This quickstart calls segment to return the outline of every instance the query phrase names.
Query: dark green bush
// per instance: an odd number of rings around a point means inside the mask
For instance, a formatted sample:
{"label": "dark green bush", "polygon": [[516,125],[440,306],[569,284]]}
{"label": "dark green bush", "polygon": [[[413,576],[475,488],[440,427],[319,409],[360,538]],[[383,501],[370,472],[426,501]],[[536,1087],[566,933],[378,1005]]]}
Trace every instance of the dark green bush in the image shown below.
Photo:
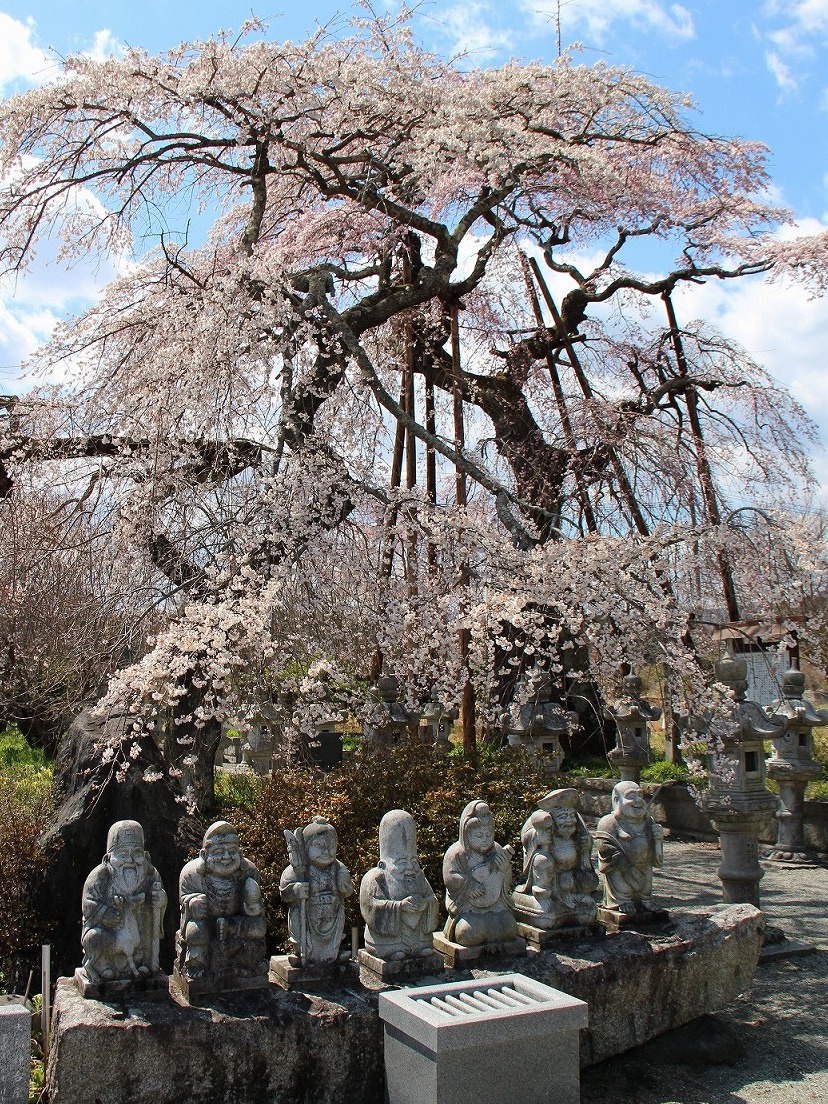
{"label": "dark green bush", "polygon": [[[420,860],[435,891],[442,897],[442,859],[447,848],[458,836],[460,812],[474,798],[488,801],[495,819],[498,843],[514,845],[519,858],[520,828],[537,800],[546,792],[566,783],[564,778],[551,776],[521,751],[482,749],[476,766],[461,756],[441,756],[427,746],[412,745],[378,750],[362,745],[336,770],[326,772],[310,767],[274,771],[252,808],[232,809],[231,819],[238,825],[247,855],[259,868],[268,914],[270,937],[275,946],[287,938],[285,910],[279,899],[278,882],[287,860],[283,831],[307,824],[314,815],[325,814],[337,828],[340,858],[349,869],[356,883],[378,860],[378,825],[385,812],[396,807],[408,810],[418,823]],[[347,924],[359,923],[356,895],[347,904]]]}

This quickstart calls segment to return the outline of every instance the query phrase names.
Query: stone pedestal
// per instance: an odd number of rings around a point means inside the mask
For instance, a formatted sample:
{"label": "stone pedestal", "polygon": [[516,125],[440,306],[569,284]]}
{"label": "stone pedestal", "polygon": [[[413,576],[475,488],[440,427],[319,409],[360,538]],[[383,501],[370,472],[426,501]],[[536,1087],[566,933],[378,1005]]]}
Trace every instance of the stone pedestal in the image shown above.
{"label": "stone pedestal", "polygon": [[160,972],[144,978],[103,981],[95,983],[90,981],[82,969],[78,967],[74,974],[74,980],[82,996],[90,999],[120,1001],[127,1001],[131,999],[150,1000],[165,999],[168,993],[170,980],[168,976]]}
{"label": "stone pedestal", "polygon": [[24,1104],[28,1101],[31,1051],[31,1012],[22,1004],[16,1003],[0,1004],[0,1104]]}
{"label": "stone pedestal", "polygon": [[172,975],[169,979],[168,991],[173,1000],[192,1004],[200,1004],[204,999],[223,994],[236,993],[242,994],[252,991],[267,989],[268,984],[267,975],[260,974],[249,977],[234,976],[232,980],[224,983],[212,977],[198,978],[191,978],[175,967]]}
{"label": "stone pedestal", "polygon": [[628,930],[633,931],[669,923],[671,914],[665,909],[641,909],[633,913],[622,912],[615,909],[600,906],[597,911],[597,920],[607,933],[614,933]]}
{"label": "stone pedestal", "polygon": [[723,899],[726,904],[748,903],[758,907],[760,902],[759,884],[764,874],[759,862],[758,833],[760,822],[767,813],[768,805],[775,805],[775,798],[769,794],[770,802],[761,810],[753,811],[736,808],[729,810],[707,806],[714,826],[720,837],[722,860],[717,872],[723,886]]}
{"label": "stone pedestal", "polygon": [[522,938],[501,942],[492,942],[470,947],[460,945],[448,939],[441,933],[436,932],[433,937],[434,949],[442,956],[446,968],[451,969],[459,968],[482,958],[498,958],[519,956],[526,953],[526,941]]}
{"label": "stone pedestal", "polygon": [[485,982],[463,982],[379,994],[379,1014],[384,1023],[384,1048],[388,1104],[496,1104],[517,1098],[522,1104],[547,1104],[550,1098],[550,1080],[553,1076],[555,1104],[578,1104],[580,1099],[579,1030],[587,1025],[588,1011],[586,1003],[517,973]]}
{"label": "stone pedestal", "polygon": [[768,765],[768,773],[778,780],[780,807],[777,813],[778,829],[777,842],[766,852],[765,857],[770,861],[778,861],[800,865],[813,865],[819,862],[816,852],[806,846],[804,835],[805,792],[808,784],[822,769],[817,765],[819,771],[799,774],[788,772],[783,776],[778,772],[771,772],[772,759]]}
{"label": "stone pedestal", "polygon": [[584,940],[594,940],[603,938],[605,930],[599,923],[576,926],[567,926],[550,930],[542,929],[530,924],[518,921],[518,931],[520,935],[526,942],[527,952],[536,953],[568,943]]}
{"label": "stone pedestal", "polygon": [[294,956],[290,955],[271,956],[268,978],[270,982],[285,990],[298,989],[307,986],[346,984],[355,980],[359,973],[358,963],[349,957],[344,958],[332,963],[320,964],[311,963],[306,966],[293,964]]}
{"label": "stone pedestal", "polygon": [[373,955],[363,947],[358,953],[357,961],[360,969],[360,978],[364,972],[369,975],[366,981],[370,984],[377,981],[392,983],[400,983],[406,979],[416,978],[429,974],[441,972],[444,968],[444,960],[442,955],[436,951],[431,954],[417,957],[409,957],[399,960],[386,960]]}

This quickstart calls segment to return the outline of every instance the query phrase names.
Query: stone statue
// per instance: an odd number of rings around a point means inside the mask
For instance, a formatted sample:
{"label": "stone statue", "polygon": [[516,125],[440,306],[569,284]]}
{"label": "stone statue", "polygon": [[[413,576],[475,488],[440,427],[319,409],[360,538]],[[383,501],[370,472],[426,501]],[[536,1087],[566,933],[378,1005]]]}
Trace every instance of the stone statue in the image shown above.
{"label": "stone statue", "polygon": [[403,963],[411,959],[419,959],[426,967],[434,965],[433,934],[438,918],[438,901],[418,861],[415,822],[410,814],[402,810],[391,810],[384,815],[379,826],[379,864],[363,877],[360,887],[360,909],[366,924],[365,947],[367,954],[360,959],[363,964],[376,970],[369,956],[387,963]]}
{"label": "stone statue", "polygon": [[[511,846],[502,847],[495,842],[493,817],[487,803],[476,799],[468,804],[461,815],[458,841],[450,846],[444,858],[443,869],[448,917],[441,937],[435,936],[434,946],[446,956],[446,943],[469,949],[520,953],[525,948],[525,942],[518,936],[517,923],[511,908],[510,891],[512,877],[511,862],[514,852]],[[468,956],[461,955],[455,957],[459,961]]]}
{"label": "stone statue", "polygon": [[[538,807],[525,822],[521,834],[524,861],[521,885],[517,886],[513,898],[516,917],[521,924],[545,931],[564,928],[590,926],[595,920],[597,904],[592,895],[599,885],[591,860],[592,838],[577,810],[577,790],[570,788],[553,790],[538,802]],[[534,942],[528,934],[521,927],[521,933]]]}
{"label": "stone statue", "polygon": [[237,831],[227,821],[217,821],[206,830],[200,855],[185,865],[179,878],[181,921],[176,939],[177,955],[175,978],[185,997],[192,994],[259,988],[267,985],[266,926],[258,873],[254,865],[242,856]]}
{"label": "stone statue", "polygon": [[603,901],[598,913],[598,919],[612,929],[647,920],[661,920],[666,918],[666,912],[655,908],[652,899],[653,867],[663,865],[663,830],[650,815],[640,787],[632,781],[621,781],[615,785],[612,794],[612,812],[600,819],[595,832],[603,890]]}
{"label": "stone statue", "polygon": [[[290,966],[328,965],[336,963],[340,956],[345,927],[344,900],[354,892],[354,885],[346,866],[336,858],[337,836],[334,827],[325,817],[315,816],[307,827],[294,832],[284,831],[291,864],[283,871],[280,881],[280,891],[283,901],[289,906],[288,925],[290,938],[297,948],[298,956],[291,956]],[[348,952],[343,952],[343,958],[348,959]]]}
{"label": "stone statue", "polygon": [[74,974],[83,996],[97,997],[126,990],[166,987],[167,981],[159,968],[159,944],[167,898],[159,876],[144,846],[143,827],[137,821],[123,820],[112,825],[107,836],[107,850],[100,865],[94,868],[84,883],[82,899],[83,930],[82,934],[83,964]]}

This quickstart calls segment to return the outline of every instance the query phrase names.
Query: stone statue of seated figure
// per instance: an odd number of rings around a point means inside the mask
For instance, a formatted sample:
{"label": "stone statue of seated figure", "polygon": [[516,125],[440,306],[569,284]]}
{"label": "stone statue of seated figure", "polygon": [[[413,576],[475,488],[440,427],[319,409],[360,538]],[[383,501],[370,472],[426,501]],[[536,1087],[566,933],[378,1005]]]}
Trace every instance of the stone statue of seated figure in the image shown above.
{"label": "stone statue of seated figure", "polygon": [[438,901],[418,861],[416,838],[416,825],[412,815],[402,810],[391,810],[384,815],[379,826],[380,863],[363,877],[360,887],[360,908],[366,924],[365,946],[369,954],[386,961],[401,961],[412,958],[432,958],[434,954],[432,939],[438,916]]}
{"label": "stone statue of seated figure", "polygon": [[538,807],[525,822],[521,834],[524,859],[522,883],[517,886],[513,897],[516,916],[520,922],[545,931],[566,927],[591,925],[595,919],[597,904],[592,895],[599,885],[591,860],[592,838],[577,810],[577,790],[570,788],[554,790],[538,802]]}
{"label": "stone statue of seated figure", "polygon": [[99,996],[108,991],[167,982],[159,969],[158,958],[159,944],[167,898],[160,879],[144,846],[144,832],[139,822],[127,820],[114,823],[108,832],[106,853],[101,864],[90,873],[84,885],[82,900],[83,929],[82,934],[83,964],[75,976],[81,992],[89,996]]}
{"label": "stone statue of seated figure", "polygon": [[495,842],[493,817],[487,803],[476,799],[468,804],[461,815],[458,841],[450,846],[444,858],[443,875],[446,888],[446,906],[449,915],[443,933],[446,939],[463,947],[480,947],[487,944],[502,944],[518,940],[517,924],[511,908],[510,892],[512,876],[511,862],[514,852],[510,846],[502,847]]}
{"label": "stone statue of seated figure", "polygon": [[595,834],[599,858],[599,871],[603,886],[603,903],[598,915],[600,920],[631,918],[663,917],[667,914],[655,908],[652,897],[653,868],[663,863],[663,830],[650,815],[640,787],[630,780],[615,784],[612,795],[612,812],[599,819]]}
{"label": "stone statue of seated figure", "polygon": [[220,821],[210,826],[205,834],[199,857],[185,864],[180,877],[181,925],[176,939],[177,951],[176,975],[186,996],[191,989],[200,992],[216,992],[260,987],[267,985],[267,959],[264,939],[266,928],[258,875],[255,866],[242,856],[237,831],[228,822]]}

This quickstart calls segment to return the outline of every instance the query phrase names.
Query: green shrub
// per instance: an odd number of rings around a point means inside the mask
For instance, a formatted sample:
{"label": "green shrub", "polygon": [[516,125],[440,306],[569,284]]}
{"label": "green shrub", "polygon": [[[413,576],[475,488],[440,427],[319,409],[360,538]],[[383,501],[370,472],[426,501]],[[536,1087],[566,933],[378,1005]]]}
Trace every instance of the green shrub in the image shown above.
{"label": "green shrub", "polygon": [[227,819],[233,820],[236,810],[252,810],[257,802],[266,783],[265,779],[251,772],[233,773],[219,769],[215,774],[215,791],[216,799]]}
{"label": "green shrub", "polygon": [[688,781],[691,777],[690,773],[686,766],[670,762],[666,760],[658,760],[643,767],[641,778],[643,782],[659,784],[671,781]]}
{"label": "green shrub", "polygon": [[[286,938],[285,910],[279,899],[278,882],[287,860],[283,831],[307,824],[314,815],[325,814],[337,829],[340,856],[356,882],[378,861],[378,825],[384,813],[393,808],[407,809],[417,821],[420,858],[427,876],[438,895],[442,888],[442,862],[445,851],[458,836],[460,814],[467,803],[476,798],[488,802],[494,815],[498,843],[511,843],[519,854],[520,828],[536,802],[544,793],[566,783],[561,776],[551,776],[520,750],[481,748],[477,765],[462,756],[443,756],[424,745],[407,745],[377,750],[363,744],[337,769],[327,772],[307,767],[274,771],[252,808],[234,813],[247,856],[258,866],[268,913],[270,937],[275,945]],[[347,924],[359,923],[356,896],[346,903]]]}
{"label": "green shrub", "polygon": [[15,985],[17,968],[21,958],[31,956],[47,935],[32,905],[32,890],[48,860],[38,845],[39,838],[48,826],[55,809],[52,787],[52,773],[39,752],[30,748],[18,732],[7,730],[0,738],[0,827],[0,984],[8,991]]}

